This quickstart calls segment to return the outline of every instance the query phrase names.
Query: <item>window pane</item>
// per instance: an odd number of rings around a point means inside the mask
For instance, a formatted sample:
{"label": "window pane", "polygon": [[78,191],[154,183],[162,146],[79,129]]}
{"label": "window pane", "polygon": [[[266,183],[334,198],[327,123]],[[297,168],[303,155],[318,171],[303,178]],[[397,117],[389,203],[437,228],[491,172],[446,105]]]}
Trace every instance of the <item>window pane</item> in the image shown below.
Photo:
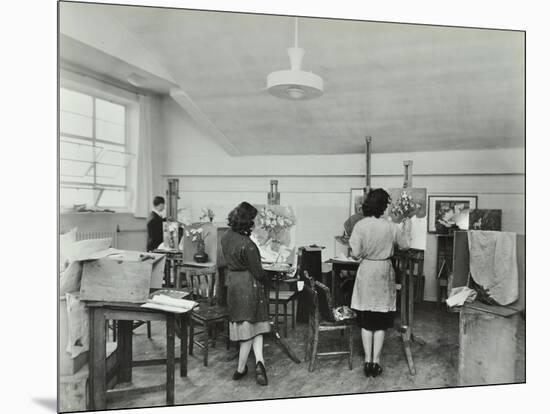
{"label": "window pane", "polygon": [[125,125],[125,107],[121,105],[112,103],[101,99],[96,99],[96,119],[113,122],[119,125]]}
{"label": "window pane", "polygon": [[[60,176],[77,177],[84,178],[90,170],[92,163],[86,162],[74,161],[64,160],[62,159],[60,163]],[[93,178],[93,170],[89,173]]]}
{"label": "window pane", "polygon": [[125,141],[125,126],[117,124],[107,121],[103,121],[98,119],[96,122],[96,138],[102,140],[110,141],[123,144]]}
{"label": "window pane", "polygon": [[87,95],[67,89],[61,88],[60,93],[60,106],[61,110],[63,110],[88,116],[88,117],[92,117],[93,107],[93,99],[91,96]]}
{"label": "window pane", "polygon": [[126,182],[126,169],[122,167],[113,166],[97,164],[96,167],[96,180],[98,184],[105,184],[125,186]]}
{"label": "window pane", "polygon": [[97,206],[104,207],[125,207],[125,195],[126,195],[124,191],[118,191],[104,190]]}
{"label": "window pane", "polygon": [[72,134],[77,135],[88,137],[92,137],[92,118],[83,115],[71,113],[70,112],[60,111],[60,129],[62,133]]}
{"label": "window pane", "polygon": [[86,204],[89,206],[94,206],[93,190],[89,189],[85,189],[63,188],[63,186],[60,190],[60,204],[63,206],[72,206],[76,204]]}
{"label": "window pane", "polygon": [[97,145],[101,150],[97,160],[98,161],[104,164],[113,164],[121,166],[128,166],[131,158],[131,155],[124,152],[124,147],[101,143]]}
{"label": "window pane", "polygon": [[60,144],[60,158],[63,159],[80,160],[92,162],[94,161],[94,148],[91,143],[84,140],[68,139],[63,138],[62,136]]}

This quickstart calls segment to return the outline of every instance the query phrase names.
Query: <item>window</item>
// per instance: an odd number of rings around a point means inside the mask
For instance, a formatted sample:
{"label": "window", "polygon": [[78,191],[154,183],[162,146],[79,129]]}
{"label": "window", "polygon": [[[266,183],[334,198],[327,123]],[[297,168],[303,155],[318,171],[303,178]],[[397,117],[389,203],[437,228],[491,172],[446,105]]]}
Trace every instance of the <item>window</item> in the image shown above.
{"label": "window", "polygon": [[72,206],[76,204],[87,204],[88,206],[121,208],[126,206],[127,172],[131,158],[127,150],[127,109],[124,105],[65,88],[61,88],[60,95],[60,160],[61,206]]}

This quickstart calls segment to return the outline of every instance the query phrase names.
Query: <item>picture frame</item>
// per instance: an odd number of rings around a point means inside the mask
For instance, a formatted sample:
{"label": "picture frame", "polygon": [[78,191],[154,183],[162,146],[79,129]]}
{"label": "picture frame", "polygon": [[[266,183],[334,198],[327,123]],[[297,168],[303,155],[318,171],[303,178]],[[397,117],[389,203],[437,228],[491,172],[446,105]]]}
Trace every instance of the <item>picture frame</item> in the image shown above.
{"label": "picture frame", "polygon": [[469,230],[479,230],[502,231],[502,209],[471,209],[469,213]]}
{"label": "picture frame", "polygon": [[428,233],[437,234],[447,234],[451,233],[455,230],[467,230],[469,225],[469,209],[477,209],[477,196],[471,195],[428,195]]}
{"label": "picture frame", "polygon": [[364,193],[364,188],[351,188],[350,191],[349,213],[349,217],[357,213],[361,213],[361,206],[363,201]]}

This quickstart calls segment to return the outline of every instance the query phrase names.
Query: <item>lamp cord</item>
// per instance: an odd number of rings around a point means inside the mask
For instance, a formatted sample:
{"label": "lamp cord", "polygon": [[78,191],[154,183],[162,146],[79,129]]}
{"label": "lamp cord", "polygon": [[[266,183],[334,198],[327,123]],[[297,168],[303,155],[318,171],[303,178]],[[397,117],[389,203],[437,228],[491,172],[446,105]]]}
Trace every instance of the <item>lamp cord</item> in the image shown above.
{"label": "lamp cord", "polygon": [[297,48],[298,46],[298,17],[295,17],[295,42],[294,47]]}

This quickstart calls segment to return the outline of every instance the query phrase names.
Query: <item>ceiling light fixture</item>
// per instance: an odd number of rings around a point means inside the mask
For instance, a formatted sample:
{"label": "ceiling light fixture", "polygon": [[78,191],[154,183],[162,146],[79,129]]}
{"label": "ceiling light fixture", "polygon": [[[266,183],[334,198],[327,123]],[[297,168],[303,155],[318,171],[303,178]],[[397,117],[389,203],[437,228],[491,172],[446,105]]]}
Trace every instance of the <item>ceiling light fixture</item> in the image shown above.
{"label": "ceiling light fixture", "polygon": [[316,98],[323,94],[323,79],[312,72],[306,72],[301,70],[301,65],[305,50],[298,47],[298,19],[296,16],[295,21],[295,39],[294,46],[287,49],[290,61],[291,69],[272,72],[267,76],[267,89],[271,95],[281,98],[295,100],[306,100]]}

